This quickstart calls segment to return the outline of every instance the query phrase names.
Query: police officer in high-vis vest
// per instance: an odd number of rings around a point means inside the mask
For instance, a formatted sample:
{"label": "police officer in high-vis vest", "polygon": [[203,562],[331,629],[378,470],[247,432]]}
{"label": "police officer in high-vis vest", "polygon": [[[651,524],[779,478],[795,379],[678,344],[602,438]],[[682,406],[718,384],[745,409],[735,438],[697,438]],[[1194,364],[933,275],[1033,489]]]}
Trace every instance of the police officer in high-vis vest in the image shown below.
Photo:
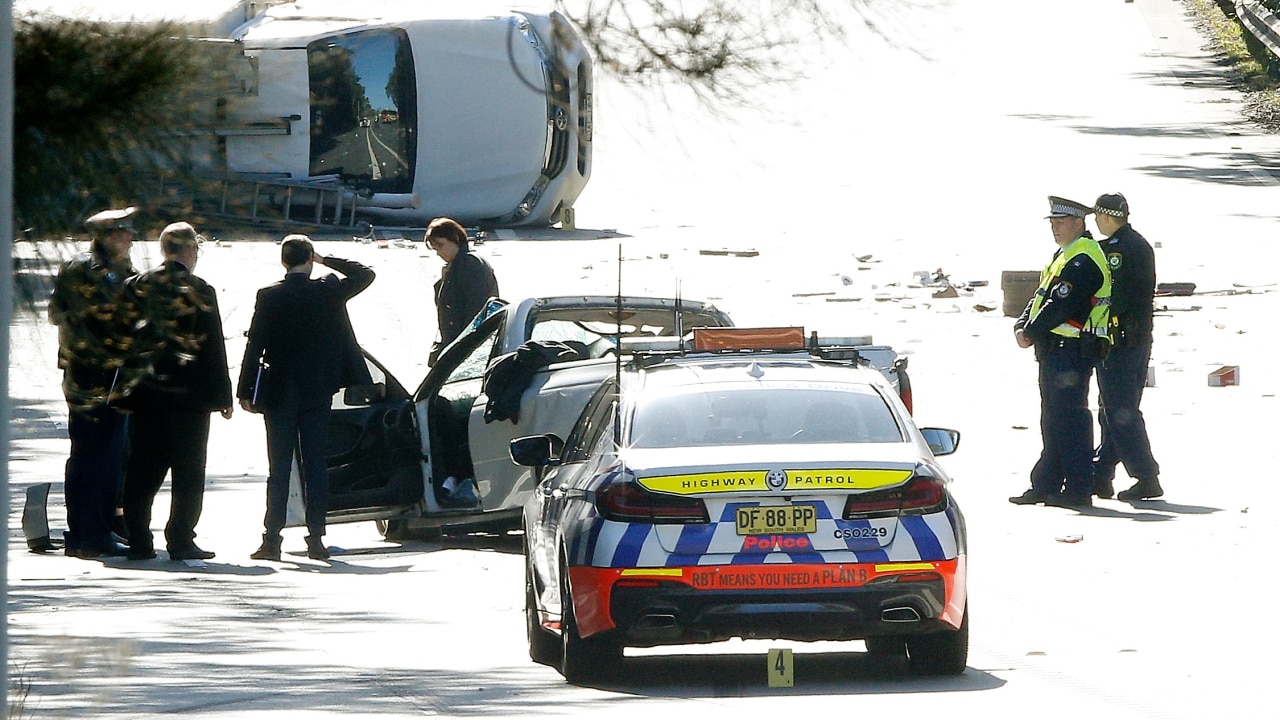
{"label": "police officer in high-vis vest", "polygon": [[1034,347],[1039,367],[1038,381],[1041,399],[1042,453],[1031,473],[1031,489],[1009,500],[1016,504],[1046,504],[1080,509],[1090,507],[1093,488],[1093,418],[1087,403],[1093,366],[1106,354],[1110,343],[1108,335],[1111,280],[1108,264],[1097,243],[1086,230],[1085,218],[1094,208],[1069,200],[1050,195],[1050,225],[1059,249],[1043,272],[1035,294],[1015,324],[1015,336],[1020,348]]}
{"label": "police officer in high-vis vest", "polygon": [[[1094,458],[1095,494],[1106,499],[1114,495],[1123,501],[1152,499],[1164,495],[1158,479],[1159,466],[1153,456],[1140,406],[1153,342],[1153,300],[1156,284],[1154,249],[1129,223],[1129,203],[1121,193],[1099,195],[1094,206],[1097,227],[1107,238],[1099,243],[1111,269],[1114,286],[1111,319],[1112,351],[1098,367],[1101,439]],[[1126,472],[1138,482],[1116,495],[1113,480],[1118,462],[1123,462]]]}

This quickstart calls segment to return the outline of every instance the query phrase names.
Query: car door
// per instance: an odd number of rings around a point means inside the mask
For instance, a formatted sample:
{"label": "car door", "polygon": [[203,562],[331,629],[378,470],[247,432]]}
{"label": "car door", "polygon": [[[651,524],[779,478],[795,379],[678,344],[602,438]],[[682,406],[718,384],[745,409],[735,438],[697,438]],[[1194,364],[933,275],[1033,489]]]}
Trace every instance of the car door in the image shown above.
{"label": "car door", "polygon": [[602,459],[593,455],[593,451],[599,451],[601,441],[613,426],[616,399],[615,386],[611,379],[605,381],[590,399],[580,417],[567,436],[558,463],[546,468],[533,491],[527,516],[534,524],[525,528],[531,563],[539,576],[539,589],[549,589],[543,596],[543,606],[552,609],[558,608],[560,525],[573,487],[585,483],[583,476],[597,466],[587,461]]}
{"label": "car door", "polygon": [[485,421],[484,414],[488,399],[486,394],[477,398],[469,422],[469,445],[475,477],[486,490],[486,509],[514,510],[522,506],[535,485],[531,469],[514,464],[511,460],[508,447],[511,440],[521,436],[548,433],[567,436],[584,408],[604,380],[615,375],[614,365],[607,361],[558,363],[536,372],[521,397],[518,421],[505,420]]}
{"label": "car door", "polygon": [[364,517],[372,517],[371,513],[398,514],[419,501],[423,494],[418,435],[409,393],[380,363],[366,352],[364,356],[373,381],[372,385],[346,388],[333,396],[329,420],[326,452],[330,487],[330,518],[336,520],[357,513]]}
{"label": "car door", "polygon": [[420,456],[423,460],[422,475],[427,485],[426,506],[429,512],[440,511],[445,505],[439,488],[448,476],[459,480],[476,478],[481,505],[474,508],[452,508],[456,510],[487,510],[490,504],[486,499],[488,487],[481,478],[476,477],[472,462],[470,420],[477,406],[483,413],[482,388],[484,375],[506,324],[505,313],[495,312],[486,318],[477,315],[477,322],[446,348],[412,397],[417,421],[425,431],[420,433]]}

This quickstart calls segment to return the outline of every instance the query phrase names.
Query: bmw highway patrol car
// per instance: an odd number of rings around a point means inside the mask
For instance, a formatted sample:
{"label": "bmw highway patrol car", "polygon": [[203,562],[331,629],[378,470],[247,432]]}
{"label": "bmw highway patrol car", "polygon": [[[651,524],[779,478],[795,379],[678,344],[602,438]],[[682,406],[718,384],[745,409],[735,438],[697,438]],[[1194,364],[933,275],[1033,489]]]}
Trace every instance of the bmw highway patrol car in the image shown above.
{"label": "bmw highway patrol car", "polygon": [[873,654],[905,654],[911,670],[924,674],[958,674],[966,668],[968,641],[964,518],[948,490],[949,478],[934,457],[955,451],[960,435],[951,429],[918,429],[891,384],[851,348],[831,348],[806,340],[798,327],[771,330],[723,329],[696,330],[693,341],[671,352],[638,353],[594,394],[568,437],[546,434],[513,439],[510,452],[516,463],[537,468],[538,485],[525,505],[527,631],[532,659],[557,666],[571,683],[609,672],[623,662],[623,648],[710,642],[731,638],[779,638],[803,641],[863,639]]}

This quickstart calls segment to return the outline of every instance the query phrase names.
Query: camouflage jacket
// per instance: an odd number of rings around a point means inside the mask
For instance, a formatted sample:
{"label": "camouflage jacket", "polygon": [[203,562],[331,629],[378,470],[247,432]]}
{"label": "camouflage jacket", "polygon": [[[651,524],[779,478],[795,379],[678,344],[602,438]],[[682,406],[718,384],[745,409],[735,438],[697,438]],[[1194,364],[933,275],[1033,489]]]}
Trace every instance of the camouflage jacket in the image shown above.
{"label": "camouflage jacket", "polygon": [[58,365],[64,370],[63,391],[69,405],[89,408],[110,404],[126,396],[145,372],[131,363],[133,328],[136,321],[136,308],[122,300],[125,280],[137,273],[128,259],[111,262],[96,248],[67,261],[57,276],[49,304],[49,321],[59,327]]}

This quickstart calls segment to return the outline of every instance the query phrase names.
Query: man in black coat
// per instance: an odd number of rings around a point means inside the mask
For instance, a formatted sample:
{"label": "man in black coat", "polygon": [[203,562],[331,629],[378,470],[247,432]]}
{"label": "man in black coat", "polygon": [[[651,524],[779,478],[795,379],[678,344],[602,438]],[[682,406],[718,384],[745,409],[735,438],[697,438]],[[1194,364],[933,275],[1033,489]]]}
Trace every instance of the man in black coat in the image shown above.
{"label": "man in black coat", "polygon": [[[332,396],[341,388],[372,382],[347,314],[346,302],[367,288],[375,278],[373,270],[357,262],[318,255],[306,235],[289,235],[282,244],[281,257],[287,276],[281,281],[258,292],[236,394],[245,410],[264,414],[267,437],[269,467],[264,535],[261,547],[251,555],[254,559],[279,560],[294,451],[298,453],[305,505],[308,557],[325,560],[330,554],[323,541],[328,500],[328,478],[325,450],[328,419]],[[315,263],[329,268],[346,277],[331,275],[316,279],[309,278]],[[266,387],[257,387],[260,365],[268,366]]]}
{"label": "man in black coat", "polygon": [[460,335],[483,308],[488,299],[499,295],[498,283],[491,267],[485,259],[471,252],[465,229],[457,222],[448,218],[437,218],[430,223],[424,239],[446,264],[441,277],[434,286],[440,338],[431,349],[428,362],[434,364],[441,351]]}
{"label": "man in black coat", "polygon": [[165,535],[171,560],[201,560],[214,558],[214,553],[197,547],[195,528],[202,511],[210,414],[217,411],[228,420],[234,413],[222,324],[215,289],[193,273],[200,251],[198,234],[188,222],[168,224],[159,237],[164,264],[128,281],[125,296],[136,312],[135,346],[152,364],[152,372],[138,384],[126,403],[132,411],[131,450],[126,469],[123,498],[124,516],[130,539],[129,559],[142,560],[156,557],[150,525],[154,499],[167,473],[171,474],[171,505]]}
{"label": "man in black coat", "polygon": [[1106,238],[1100,245],[1111,269],[1113,284],[1111,307],[1113,349],[1097,367],[1099,381],[1101,441],[1094,458],[1094,493],[1106,499],[1114,494],[1113,480],[1118,462],[1123,462],[1126,472],[1138,482],[1116,496],[1123,501],[1152,499],[1164,495],[1158,479],[1159,466],[1153,456],[1140,404],[1153,342],[1153,311],[1156,280],[1154,251],[1146,239],[1129,225],[1129,203],[1121,193],[1099,195],[1095,203],[1096,224]]}

